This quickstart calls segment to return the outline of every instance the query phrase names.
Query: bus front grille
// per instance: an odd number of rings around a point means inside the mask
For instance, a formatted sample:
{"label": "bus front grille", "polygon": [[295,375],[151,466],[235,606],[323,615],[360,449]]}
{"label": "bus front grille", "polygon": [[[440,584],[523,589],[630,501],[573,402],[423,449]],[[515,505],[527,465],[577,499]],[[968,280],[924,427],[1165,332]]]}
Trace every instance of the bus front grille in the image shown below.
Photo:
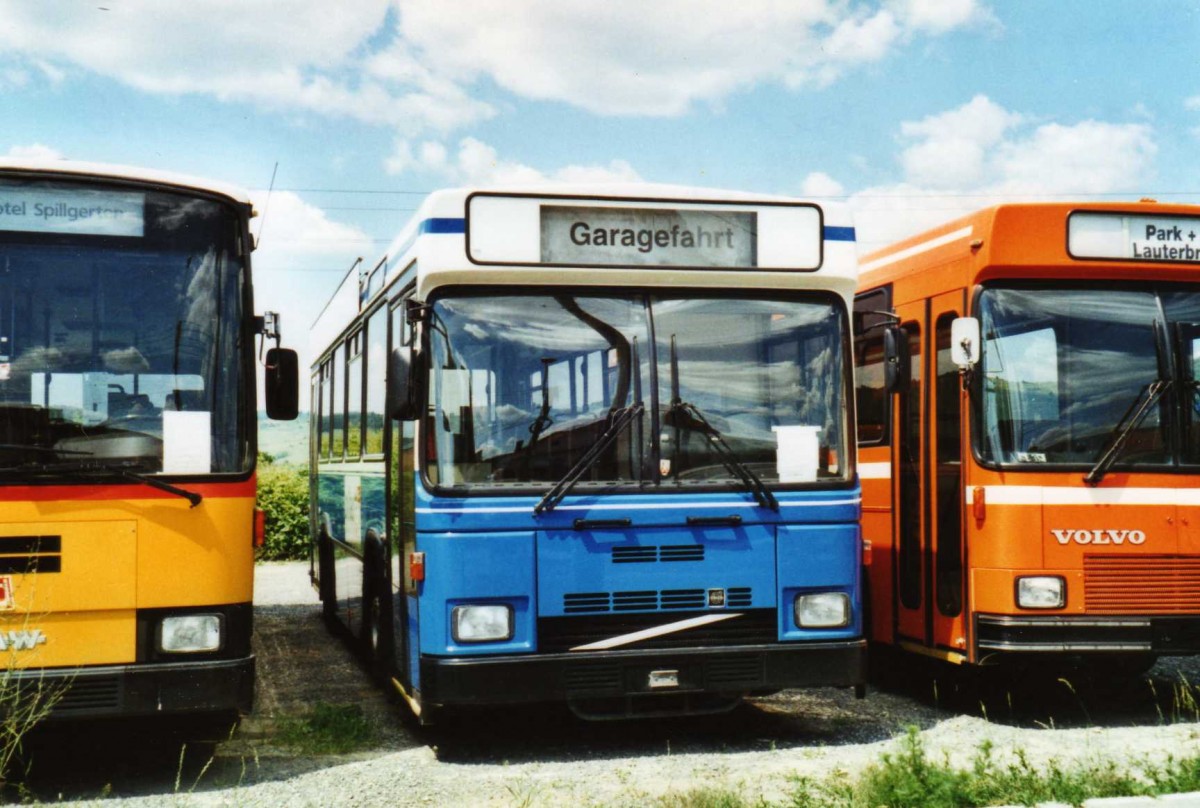
{"label": "bus front grille", "polygon": [[[538,650],[543,653],[562,653],[584,645],[667,625],[693,617],[715,614],[713,611],[684,613],[673,612],[669,615],[658,613],[557,617],[543,617],[538,620]],[[621,646],[632,650],[773,644],[778,641],[778,619],[775,609],[755,609],[738,612],[736,617],[680,631],[674,631]]]}
{"label": "bus front grille", "polygon": [[1084,593],[1086,611],[1093,614],[1173,614],[1200,613],[1200,558],[1181,556],[1103,556],[1089,555],[1084,557]]}

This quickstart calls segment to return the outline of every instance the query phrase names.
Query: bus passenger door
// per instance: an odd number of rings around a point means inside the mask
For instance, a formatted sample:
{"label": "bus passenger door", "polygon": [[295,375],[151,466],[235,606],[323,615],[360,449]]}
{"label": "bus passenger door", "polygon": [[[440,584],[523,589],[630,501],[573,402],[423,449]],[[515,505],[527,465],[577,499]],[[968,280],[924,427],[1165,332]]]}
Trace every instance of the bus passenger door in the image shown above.
{"label": "bus passenger door", "polygon": [[[416,582],[412,581],[411,555],[415,551],[414,472],[415,443],[414,436],[416,422],[411,420],[393,420],[389,419],[386,458],[388,501],[388,518],[393,609],[393,643],[396,669],[401,683],[410,694],[416,682],[416,655],[418,647],[416,612]],[[404,302],[391,308],[389,349],[410,343],[411,339],[406,320]]]}
{"label": "bus passenger door", "polygon": [[909,372],[907,383],[897,391],[895,466],[894,470],[896,511],[897,639],[944,651],[960,651],[965,647],[963,550],[962,399],[960,376],[950,357],[950,326],[963,309],[964,293],[960,290],[897,309],[907,341]]}
{"label": "bus passenger door", "polygon": [[924,477],[925,411],[922,381],[925,377],[922,344],[926,328],[926,302],[896,306],[895,311],[900,319],[902,333],[901,352],[907,357],[908,375],[895,392],[894,423],[893,485],[894,521],[893,568],[895,572],[895,640],[926,643],[925,557],[928,545],[922,481]]}
{"label": "bus passenger door", "polygon": [[935,350],[928,352],[931,373],[930,438],[927,456],[932,466],[928,489],[929,525],[932,538],[931,568],[927,566],[926,574],[932,585],[927,590],[927,602],[930,613],[931,645],[941,650],[962,651],[966,650],[964,550],[965,543],[964,514],[963,452],[965,428],[961,376],[951,357],[951,323],[964,312],[965,291],[954,291],[931,300],[930,322],[934,325],[930,336]]}

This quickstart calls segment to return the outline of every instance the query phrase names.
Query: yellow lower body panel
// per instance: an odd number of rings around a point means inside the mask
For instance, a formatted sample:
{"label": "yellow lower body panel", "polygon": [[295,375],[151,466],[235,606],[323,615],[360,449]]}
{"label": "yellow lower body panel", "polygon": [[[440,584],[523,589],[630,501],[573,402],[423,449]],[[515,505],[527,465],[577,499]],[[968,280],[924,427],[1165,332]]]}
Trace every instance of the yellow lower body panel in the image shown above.
{"label": "yellow lower body panel", "polygon": [[11,613],[0,617],[0,664],[5,670],[44,667],[64,667],[80,665],[102,665],[132,663],[136,658],[136,611],[129,609],[97,612],[32,614]]}

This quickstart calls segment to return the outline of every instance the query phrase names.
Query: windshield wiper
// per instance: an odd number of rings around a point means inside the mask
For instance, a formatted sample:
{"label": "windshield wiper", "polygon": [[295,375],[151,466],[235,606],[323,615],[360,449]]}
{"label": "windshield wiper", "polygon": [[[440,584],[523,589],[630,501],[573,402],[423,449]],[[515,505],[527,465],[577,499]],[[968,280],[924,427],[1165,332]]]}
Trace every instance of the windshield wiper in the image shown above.
{"label": "windshield wiper", "polygon": [[740,460],[719,431],[713,427],[695,405],[676,398],[672,400],[664,419],[664,425],[670,426],[676,429],[686,429],[700,432],[708,437],[708,444],[714,451],[726,469],[742,483],[760,505],[775,511],[779,511],[779,502],[757,474]]}
{"label": "windshield wiper", "polygon": [[1083,478],[1086,485],[1095,486],[1100,482],[1119,456],[1133,431],[1147,415],[1152,407],[1172,385],[1174,381],[1160,379],[1142,387],[1126,412],[1110,434],[1108,446],[1092,468]]}
{"label": "windshield wiper", "polygon": [[[152,476],[137,472],[127,467],[111,463],[85,462],[81,463],[67,461],[56,463],[33,461],[26,461],[21,463],[0,467],[0,471],[27,470],[34,473],[78,474],[82,476],[111,475],[142,483],[162,491],[187,499],[193,508],[199,505],[203,499],[202,495],[171,484]],[[66,450],[47,450],[56,453],[83,455],[92,455],[90,452]]]}
{"label": "windshield wiper", "polygon": [[128,468],[116,467],[99,467],[105,470],[114,472],[124,478],[143,483],[153,488],[187,499],[191,508],[197,507],[203,500],[203,495],[171,484],[152,476],[136,472]]}
{"label": "windshield wiper", "polygon": [[682,428],[700,432],[709,438],[709,444],[728,471],[741,481],[760,505],[775,511],[779,510],[778,501],[759,477],[739,459],[718,430],[712,426],[696,406],[681,399],[676,338],[673,333],[670,339],[669,363],[672,399],[663,420],[665,426],[671,426],[676,432],[674,451],[678,453],[680,444],[679,433]]}
{"label": "windshield wiper", "polygon": [[629,406],[621,408],[615,412],[609,427],[584,455],[580,459],[546,494],[534,507],[534,515],[552,510],[562,501],[570,490],[587,471],[592,467],[626,427],[644,412],[644,404],[639,401]]}

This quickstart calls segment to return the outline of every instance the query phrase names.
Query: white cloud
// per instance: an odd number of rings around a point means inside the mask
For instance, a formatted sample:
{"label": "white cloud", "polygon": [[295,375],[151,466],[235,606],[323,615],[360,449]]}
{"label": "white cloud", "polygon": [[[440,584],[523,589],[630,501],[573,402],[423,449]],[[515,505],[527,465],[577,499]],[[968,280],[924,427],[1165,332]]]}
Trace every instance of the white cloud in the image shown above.
{"label": "white cloud", "polygon": [[466,85],[483,77],[524,98],[559,101],[601,114],[678,116],[698,102],[717,104],[733,93],[760,83],[783,83],[792,87],[830,82],[853,65],[879,60],[899,43],[917,35],[939,34],[989,17],[979,0],[952,0],[952,14],[936,15],[921,2],[897,3],[899,14],[886,8],[865,11],[839,0],[745,0],[734,5],[723,0],[658,0],[654,2],[550,3],[539,0],[459,0],[448,15],[443,0],[399,0],[401,30],[406,41],[419,49],[431,70]]}
{"label": "white cloud", "polygon": [[983,26],[998,28],[999,23],[989,9],[974,0],[894,0],[888,4],[890,8],[911,30],[941,34],[956,28],[968,26]]}
{"label": "white cloud", "polygon": [[39,143],[21,146],[17,145],[11,147],[8,151],[5,156],[11,158],[37,160],[59,160],[64,159],[62,154],[57,150],[53,148]]}
{"label": "white cloud", "polygon": [[19,89],[24,87],[30,83],[31,79],[29,72],[21,67],[14,66],[9,68],[0,69],[0,90],[7,89]]}
{"label": "white cloud", "polygon": [[69,0],[0,0],[0,81],[61,80],[68,72],[89,71],[152,94],[197,94],[284,111],[298,111],[391,127],[403,138],[447,136],[499,113],[482,95],[499,89],[523,98],[558,102],[605,115],[679,116],[698,104],[718,105],[733,94],[767,82],[795,87],[829,84],[851,68],[885,58],[904,42],[941,35],[991,19],[983,0],[748,0],[733,5],[725,0],[614,0],[607,3],[469,0],[361,0],[333,8],[324,0],[279,0],[269,3],[210,0],[168,3],[157,0],[122,0],[102,8]]}
{"label": "white cloud", "polygon": [[443,182],[468,185],[524,185],[551,182],[590,183],[640,182],[641,178],[633,167],[625,160],[615,159],[604,165],[568,165],[548,173],[522,163],[501,158],[495,148],[475,138],[467,137],[459,142],[456,153],[452,154],[440,142],[426,141],[415,147],[406,141],[399,141],[393,154],[386,162],[386,169],[392,174],[410,170],[434,174]]}
{"label": "white cloud", "polygon": [[392,153],[384,162],[385,171],[391,175],[400,174],[418,165],[411,146],[407,140],[397,140]]}
{"label": "white cloud", "polygon": [[840,197],[845,195],[845,190],[842,184],[829,175],[823,172],[812,172],[801,183],[800,195],[805,197],[818,198]]}
{"label": "white cloud", "polygon": [[904,122],[901,126],[902,136],[918,141],[906,149],[901,158],[907,179],[915,183],[935,187],[960,187],[983,181],[987,151],[1001,141],[1011,129],[1021,123],[1022,116],[1008,112],[979,94],[962,107],[925,118],[918,122]]}
{"label": "white cloud", "polygon": [[395,27],[392,0],[359,0],[332,13],[328,3],[317,0],[285,0],[269,3],[244,3],[233,0],[190,0],[186,3],[164,3],[157,0],[123,0],[104,9],[67,0],[46,0],[33,4],[17,0],[0,0],[0,53],[10,61],[32,60],[52,82],[64,67],[91,71],[147,92],[174,95],[197,93],[284,110],[298,110],[393,126],[402,131],[451,130],[492,116],[491,106],[470,97],[462,88],[416,67],[404,69],[401,51],[396,45],[379,47],[375,40]]}
{"label": "white cloud", "polygon": [[1184,108],[1193,111],[1200,110],[1200,94],[1186,98],[1184,102]]}
{"label": "white cloud", "polygon": [[368,235],[359,229],[330,220],[323,210],[309,204],[294,192],[261,190],[250,193],[259,216],[250,223],[259,245],[254,258],[257,263],[271,269],[285,270],[301,259],[315,259],[327,265],[331,257],[347,257],[346,266],[359,254],[370,253],[374,250]]}
{"label": "white cloud", "polygon": [[552,180],[570,183],[604,183],[627,182],[642,182],[642,178],[629,162],[615,158],[606,165],[569,165],[555,171],[552,175]]}
{"label": "white cloud", "polygon": [[867,62],[877,61],[885,56],[902,34],[902,30],[896,18],[889,11],[880,11],[872,16],[862,19],[847,19],[838,24],[823,45],[823,49],[831,60],[842,63]]}
{"label": "white cloud", "polygon": [[[258,246],[253,255],[256,312],[277,311],[287,315],[282,325],[283,344],[299,351],[301,368],[307,368],[312,358],[307,334],[310,327],[346,273],[360,256],[370,262],[381,249],[363,230],[331,220],[324,211],[308,203],[294,193],[261,189],[249,192],[259,216],[251,221],[251,230],[256,236]],[[307,401],[306,385],[301,384],[302,403]]]}
{"label": "white cloud", "polygon": [[1087,120],[1071,126],[1054,123],[1039,127],[1030,137],[1006,143],[998,150],[996,167],[1000,175],[995,190],[1005,193],[1095,194],[1146,189],[1157,148],[1151,127],[1144,124],[1116,124]]}
{"label": "white cloud", "polygon": [[850,196],[862,247],[868,251],[982,207],[1005,201],[1056,198],[1083,198],[1101,194],[1128,193],[1133,198],[1145,192],[1153,179],[1157,146],[1153,128],[1147,123],[1116,123],[1088,120],[1072,123],[1032,121],[1029,115],[1009,111],[982,95],[957,108],[900,125],[900,134],[905,146],[898,159],[904,175],[900,182],[861,190]]}

